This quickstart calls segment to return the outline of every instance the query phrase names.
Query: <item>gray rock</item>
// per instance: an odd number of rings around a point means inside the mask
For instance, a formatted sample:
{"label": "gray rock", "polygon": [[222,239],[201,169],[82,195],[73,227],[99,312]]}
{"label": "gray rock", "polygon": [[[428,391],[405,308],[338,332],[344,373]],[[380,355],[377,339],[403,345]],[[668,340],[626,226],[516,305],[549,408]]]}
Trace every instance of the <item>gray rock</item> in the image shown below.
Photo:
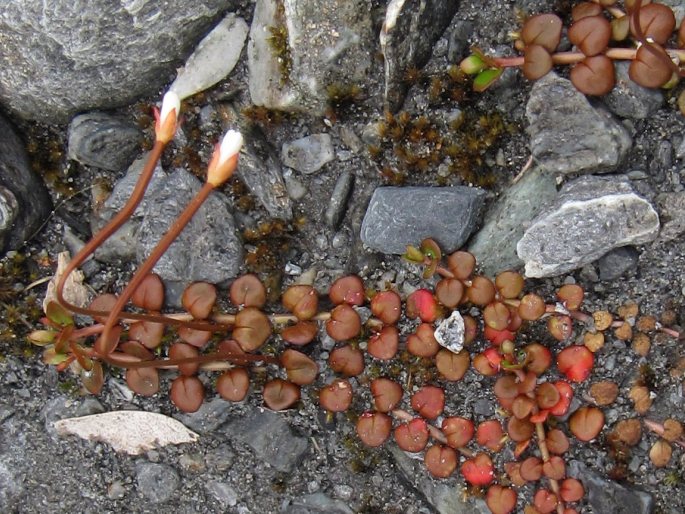
{"label": "gray rock", "polygon": [[583,173],[603,173],[615,170],[630,149],[632,141],[625,127],[613,118],[611,114],[601,109],[594,108],[583,94],[577,91],[568,79],[561,78],[552,72],[534,83],[526,109],[526,113],[529,123],[530,145],[535,162],[546,170],[560,174]]}
{"label": "gray rock", "polygon": [[[156,264],[154,270],[164,281],[184,285],[194,281],[206,281],[212,283],[220,283],[236,276],[242,263],[242,243],[237,237],[233,217],[228,208],[226,197],[220,193],[214,191],[180,235]],[[137,240],[137,260],[140,264],[148,256],[201,186],[197,178],[186,171],[179,169],[170,174],[154,192],[141,223]],[[166,300],[175,303],[173,299]]]}
{"label": "gray rock", "polygon": [[231,412],[231,403],[218,397],[210,401],[205,401],[202,405],[196,412],[188,414],[178,414],[173,416],[187,427],[196,432],[201,434],[205,434],[213,432],[230,418]]}
{"label": "gray rock", "polygon": [[139,462],[136,466],[136,478],[138,491],[149,500],[154,503],[161,503],[171,499],[180,484],[180,479],[178,473],[170,466],[163,464],[144,462]]}
{"label": "gray rock", "polygon": [[614,65],[616,73],[616,84],[610,93],[604,96],[602,100],[613,113],[622,117],[638,119],[644,119],[652,115],[660,108],[663,103],[663,93],[658,89],[652,89],[643,87],[634,82],[629,78],[628,74],[629,62],[616,61]]}
{"label": "gray rock", "polygon": [[362,84],[372,65],[373,50],[376,44],[371,15],[371,0],[343,0],[332,2],[325,0],[258,0],[255,7],[248,45],[249,89],[253,104],[289,111],[302,111],[317,115],[323,114],[328,103],[328,86]]}
{"label": "gray rock", "polygon": [[501,271],[520,268],[524,263],[516,253],[516,244],[521,238],[534,217],[547,205],[557,197],[556,183],[553,173],[547,172],[539,167],[534,167],[526,172],[518,182],[510,186],[486,212],[481,229],[477,232],[469,243],[468,250],[475,255],[482,271],[489,276],[494,276]]}
{"label": "gray rock", "polygon": [[221,482],[216,480],[208,481],[205,486],[208,492],[224,507],[233,507],[237,504],[238,498],[235,489],[229,484],[225,482]]}
{"label": "gray rock", "polygon": [[343,502],[339,500],[332,499],[321,492],[307,495],[292,500],[289,505],[283,512],[287,514],[353,514],[354,511]]}
{"label": "gray rock", "polygon": [[364,244],[380,252],[398,254],[405,253],[407,245],[418,245],[424,238],[431,237],[437,241],[445,253],[455,251],[465,243],[479,221],[485,195],[484,191],[477,188],[460,186],[456,187],[379,187],[374,192],[362,223],[361,232],[361,239]]}
{"label": "gray rock", "polygon": [[347,202],[353,187],[354,179],[354,175],[349,172],[343,172],[338,178],[333,191],[324,215],[325,222],[331,228],[336,229],[344,217],[347,206]]}
{"label": "gray rock", "polygon": [[280,472],[290,472],[300,463],[308,449],[308,439],[295,434],[289,424],[284,420],[282,415],[271,411],[252,411],[241,418],[223,425],[221,429],[227,436],[251,447],[259,459],[266,461]]}
{"label": "gray rock", "polygon": [[257,198],[271,216],[287,220],[292,219],[292,204],[283,178],[280,161],[275,150],[266,139],[260,129],[253,125],[241,125],[241,131],[244,137],[244,144],[235,174],[245,183],[248,188]]}
{"label": "gray rock", "polygon": [[22,142],[12,125],[0,115],[0,256],[9,250],[15,250],[21,247],[25,241],[32,237],[49,214],[52,208],[51,203],[47,190],[41,180],[32,170]]}
{"label": "gray rock", "polygon": [[68,157],[82,164],[96,167],[111,171],[121,171],[129,167],[139,153],[143,135],[141,131],[132,124],[105,113],[99,112],[93,112],[76,116],[70,123],[68,131]]}
{"label": "gray rock", "polygon": [[390,453],[397,465],[399,471],[403,477],[424,495],[426,499],[439,514],[486,514],[490,512],[482,499],[466,502],[462,501],[462,495],[455,479],[433,480],[426,472],[422,462],[411,458],[402,450],[394,444],[389,445]]}
{"label": "gray rock", "polygon": [[599,259],[597,263],[598,265],[600,277],[602,281],[612,281],[617,279],[630,270],[636,269],[639,253],[633,246],[623,246],[612,250]]}
{"label": "gray rock", "polygon": [[306,174],[312,174],[318,171],[327,163],[333,160],[335,155],[330,134],[315,134],[288,143],[284,143],[282,147],[281,158],[283,164],[300,172]]}
{"label": "gray rock", "polygon": [[658,215],[649,202],[635,194],[627,180],[586,176],[567,183],[562,189],[556,201],[536,218],[517,245],[517,255],[526,262],[525,272],[528,277],[545,277],[558,275],[581,267],[597,259],[614,248],[645,243],[655,239],[659,229]]}
{"label": "gray rock", "polygon": [[182,57],[187,56],[202,35],[206,33],[218,16],[234,4],[229,0],[202,0],[195,2],[169,0],[161,3],[153,0],[114,2],[107,0],[56,0],[46,4],[41,0],[28,0],[23,2],[9,2],[4,5],[0,26],[0,102],[21,117],[45,122],[62,123],[79,111],[110,108],[128,103],[142,96],[157,94]]}
{"label": "gray rock", "polygon": [[464,20],[456,20],[448,35],[449,44],[447,58],[448,56],[448,62],[459,62],[466,56],[465,53],[469,46],[469,40],[474,31],[474,24],[472,21]]}
{"label": "gray rock", "polygon": [[243,19],[230,13],[198,44],[193,53],[187,60],[184,66],[180,69],[176,78],[169,89],[177,93],[181,100],[211,87],[226,77],[232,71],[239,59],[248,33],[248,26]]}
{"label": "gray rock", "polygon": [[633,484],[628,488],[616,482],[607,479],[590,470],[583,463],[573,460],[569,465],[569,474],[581,480],[587,492],[588,501],[593,512],[605,514],[623,514],[629,512],[633,514],[652,514],[654,507],[654,498],[648,493]]}
{"label": "gray rock", "polygon": [[656,198],[656,203],[662,225],[659,235],[659,239],[665,241],[670,241],[675,239],[685,233],[685,192],[680,192],[674,193],[661,193]]}
{"label": "gray rock", "polygon": [[388,4],[380,38],[381,48],[384,56],[385,74],[385,92],[384,96],[386,108],[394,112],[402,106],[407,89],[407,85],[403,78],[405,71],[410,68],[422,68],[429,60],[435,43],[448,26],[458,7],[458,2],[445,2],[441,0],[391,0]]}

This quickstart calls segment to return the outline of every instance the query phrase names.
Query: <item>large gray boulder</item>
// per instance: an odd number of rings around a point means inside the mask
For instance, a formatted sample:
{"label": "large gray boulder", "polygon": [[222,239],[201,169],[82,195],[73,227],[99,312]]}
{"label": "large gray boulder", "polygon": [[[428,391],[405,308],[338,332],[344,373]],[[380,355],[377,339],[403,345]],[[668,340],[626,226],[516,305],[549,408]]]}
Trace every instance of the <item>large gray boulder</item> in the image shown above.
{"label": "large gray boulder", "polygon": [[41,180],[32,170],[23,143],[11,124],[0,115],[0,255],[9,250],[17,249],[39,229],[41,224],[49,214],[51,210],[51,202],[46,188]]}
{"label": "large gray boulder", "polygon": [[0,18],[0,102],[21,117],[46,122],[65,122],[78,111],[110,108],[127,103],[141,96],[157,94],[160,87],[171,79],[177,65],[190,53],[197,42],[235,2],[231,0],[167,0],[160,2],[153,0],[120,1],[102,0],[23,0],[3,2]]}

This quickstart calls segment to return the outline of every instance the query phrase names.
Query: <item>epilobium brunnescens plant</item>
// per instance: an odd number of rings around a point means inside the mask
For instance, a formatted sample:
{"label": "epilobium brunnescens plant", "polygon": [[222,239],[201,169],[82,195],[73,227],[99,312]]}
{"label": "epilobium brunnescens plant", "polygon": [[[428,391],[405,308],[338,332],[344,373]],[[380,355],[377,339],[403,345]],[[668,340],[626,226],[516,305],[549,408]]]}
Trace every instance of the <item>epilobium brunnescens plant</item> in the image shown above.
{"label": "epilobium brunnescens plant", "polygon": [[[601,433],[605,423],[599,404],[582,406],[570,415],[567,433],[558,419],[568,414],[575,385],[588,379],[606,333],[627,341],[656,330],[679,336],[631,308],[614,315],[606,311],[582,313],[584,290],[574,283],[560,287],[552,304],[536,294],[524,291],[524,278],[518,273],[506,270],[493,280],[477,273],[476,259],[469,252],[457,251],[444,259],[438,245],[430,238],[406,250],[405,259],[424,268],[425,285],[403,298],[395,290],[370,290],[358,276],[342,276],[331,285],[325,300],[311,284],[293,284],[282,293],[280,313],[265,312],[268,291],[256,275],[245,275],[234,280],[227,293],[232,309],[221,313],[216,306],[220,292],[210,283],[192,283],[181,295],[184,312],[164,313],[164,284],[151,270],[212,190],[224,183],[235,170],[243,136],[230,131],[214,151],[206,183],[119,295],[101,294],[85,309],[65,299],[65,280],[135,211],[165,145],[173,138],[181,106],[173,94],[165,96],[161,114],[157,114],[156,139],[152,154],[126,206],[73,259],[58,282],[57,301],[47,304],[44,329],[32,332],[31,341],[44,347],[44,362],[79,372],[85,388],[96,395],[103,386],[106,366],[123,368],[128,386],[138,394],[149,396],[161,391],[159,368],[177,371],[169,387],[170,400],[183,412],[197,411],[205,399],[205,386],[198,373],[214,374],[215,391],[227,401],[244,401],[253,383],[259,381],[265,406],[274,410],[290,409],[302,398],[301,388],[320,380],[318,364],[311,356],[321,328],[335,343],[328,356],[329,380],[316,386],[319,405],[331,416],[348,410],[355,417],[356,431],[363,444],[377,448],[391,438],[407,452],[423,452],[426,467],[435,478],[447,478],[459,471],[470,486],[487,489],[486,502],[493,513],[513,512],[518,500],[517,488],[528,482],[540,482],[528,511],[574,513],[569,505],[585,495],[580,481],[567,476],[564,454],[573,440],[591,441]],[[471,370],[488,378],[500,407],[497,416],[477,424],[471,419],[454,414],[444,391],[448,384],[459,382]],[[543,340],[522,342],[519,333],[533,323],[543,324],[546,335]],[[511,444],[515,458],[498,470],[503,448]],[[653,427],[676,440],[680,437],[670,423]],[[652,451],[657,462],[664,462],[669,452],[662,443]],[[91,326],[76,327],[74,313],[92,317]],[[644,403],[645,392],[636,385],[630,397]],[[360,308],[368,308],[370,316],[360,317]]]}
{"label": "epilobium brunnescens plant", "polygon": [[574,51],[557,52],[563,29],[562,19],[551,12],[530,17],[516,36],[516,48],[524,55],[515,57],[490,57],[475,48],[473,54],[462,61],[461,67],[464,72],[475,75],[474,88],[479,91],[484,90],[497,80],[506,67],[520,67],[525,77],[533,81],[544,76],[556,65],[570,65],[570,80],[578,90],[589,95],[605,95],[615,86],[614,60],[630,61],[629,76],[635,83],[648,88],[673,87],[684,74],[680,64],[685,58],[685,22],[681,24],[675,36],[676,20],[671,7],[648,0],[632,0],[623,2],[625,10],[619,9],[617,0],[595,0],[578,3],[571,11],[571,23],[567,30],[568,39],[575,47]]}

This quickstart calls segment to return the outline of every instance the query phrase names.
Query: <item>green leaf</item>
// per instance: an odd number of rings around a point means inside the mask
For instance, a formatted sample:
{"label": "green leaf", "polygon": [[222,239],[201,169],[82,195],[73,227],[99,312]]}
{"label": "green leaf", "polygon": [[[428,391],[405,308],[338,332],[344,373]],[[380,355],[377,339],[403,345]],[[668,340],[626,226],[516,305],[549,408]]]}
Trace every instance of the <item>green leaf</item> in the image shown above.
{"label": "green leaf", "polygon": [[424,254],[417,248],[411,245],[407,245],[407,251],[402,257],[411,262],[418,263],[423,263],[424,259]]}
{"label": "green leaf", "polygon": [[56,325],[60,327],[70,326],[74,324],[73,318],[69,312],[57,302],[52,301],[47,304],[46,310],[46,314],[49,320]]}
{"label": "green leaf", "polygon": [[473,83],[473,87],[474,91],[479,92],[483,92],[495,82],[502,74],[504,70],[503,68],[490,68],[480,72],[475,78]]}
{"label": "green leaf", "polygon": [[43,353],[43,363],[50,365],[57,365],[62,363],[70,357],[66,354],[56,352],[54,347],[46,349]]}
{"label": "green leaf", "polygon": [[472,54],[467,57],[461,61],[460,66],[461,70],[465,73],[470,75],[479,73],[486,67],[486,63],[479,55]]}
{"label": "green leaf", "polygon": [[28,340],[35,345],[40,346],[45,346],[54,343],[57,334],[58,333],[52,330],[35,330],[30,333],[27,337]]}

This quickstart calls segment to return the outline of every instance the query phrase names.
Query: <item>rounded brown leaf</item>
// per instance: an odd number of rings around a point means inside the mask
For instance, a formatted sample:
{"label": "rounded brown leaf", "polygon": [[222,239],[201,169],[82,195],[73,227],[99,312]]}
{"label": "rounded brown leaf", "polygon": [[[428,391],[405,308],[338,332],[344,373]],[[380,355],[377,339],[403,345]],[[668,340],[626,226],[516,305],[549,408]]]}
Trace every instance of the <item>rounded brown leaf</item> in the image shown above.
{"label": "rounded brown leaf", "polygon": [[217,294],[215,285],[205,282],[194,282],[185,289],[182,296],[182,304],[184,309],[189,312],[196,319],[206,319],[210,315],[216,301]]}
{"label": "rounded brown leaf", "polygon": [[652,463],[655,467],[659,468],[667,466],[671,458],[672,454],[672,447],[667,441],[663,439],[658,439],[653,445],[650,450],[649,455],[650,459]]}
{"label": "rounded brown leaf", "polygon": [[472,278],[471,285],[467,288],[466,295],[467,299],[472,303],[478,306],[484,306],[492,302],[496,294],[496,289],[494,283],[489,278],[479,275]]}
{"label": "rounded brown leaf", "polygon": [[498,420],[491,419],[483,422],[478,425],[476,432],[476,438],[479,445],[484,446],[493,451],[498,452],[503,446],[504,439],[503,437],[504,433],[501,424]]}
{"label": "rounded brown leaf", "polygon": [[543,46],[549,52],[555,52],[560,40],[562,27],[562,22],[560,18],[553,14],[539,14],[528,19],[525,23],[521,32],[521,38],[527,46],[534,44]]}
{"label": "rounded brown leaf", "polygon": [[386,326],[381,329],[381,331],[374,334],[369,340],[367,346],[367,350],[370,355],[381,360],[390,360],[397,354],[399,343],[399,332],[397,328],[393,326]]}
{"label": "rounded brown leaf", "polygon": [[492,514],[509,514],[515,510],[517,499],[517,494],[513,489],[496,484],[488,488],[486,499],[486,503]]}
{"label": "rounded brown leaf", "polygon": [[600,96],[609,93],[613,88],[615,84],[615,74],[613,62],[604,55],[598,55],[589,57],[572,67],[570,74],[570,78],[574,86],[581,92],[588,95]]}
{"label": "rounded brown leaf", "polygon": [[529,80],[536,80],[544,76],[552,69],[553,63],[551,55],[547,49],[540,45],[536,44],[527,45],[524,50],[524,63],[522,67],[522,71],[525,77]]}
{"label": "rounded brown leaf", "polygon": [[318,373],[318,364],[306,355],[298,351],[291,349],[287,349],[280,355],[280,363],[285,368],[288,379],[295,384],[300,385],[307,385],[311,383],[315,380]]}
{"label": "rounded brown leaf", "polygon": [[318,332],[318,326],[316,322],[306,321],[300,321],[292,325],[285,327],[281,332],[281,337],[288,343],[301,346],[310,343],[316,336]]}
{"label": "rounded brown leaf", "polygon": [[629,76],[631,80],[644,87],[651,88],[656,88],[660,87],[670,80],[673,72],[669,65],[670,59],[662,47],[653,44],[651,45],[643,45],[636,51],[636,56],[632,61],[629,67]]}
{"label": "rounded brown leaf", "polygon": [[633,386],[629,392],[629,397],[633,402],[635,411],[639,414],[643,414],[648,411],[652,404],[652,399],[648,388],[644,386],[639,386],[635,385],[637,386]]}
{"label": "rounded brown leaf", "polygon": [[238,402],[242,401],[246,396],[248,392],[250,383],[248,371],[243,368],[237,367],[226,371],[219,376],[216,383],[216,389],[219,395],[227,401]]}
{"label": "rounded brown leaf", "polygon": [[351,404],[353,397],[352,385],[347,380],[341,379],[336,379],[329,384],[323,387],[319,392],[319,404],[325,409],[332,412],[342,412],[348,409]]}
{"label": "rounded brown leaf", "polygon": [[513,271],[505,271],[500,273],[496,276],[495,283],[501,297],[508,299],[513,299],[518,297],[522,292],[524,285],[524,278],[520,273]]}
{"label": "rounded brown leaf", "polygon": [[470,364],[470,355],[468,351],[463,350],[457,354],[444,348],[439,350],[435,358],[436,368],[443,378],[449,381],[458,381],[462,379],[469,368]]}
{"label": "rounded brown leaf", "polygon": [[507,425],[507,432],[510,438],[515,442],[519,442],[528,441],[533,435],[535,429],[533,424],[528,419],[519,419],[513,416],[509,418]]}
{"label": "rounded brown leaf", "polygon": [[92,361],[92,366],[90,370],[82,369],[80,374],[82,383],[88,392],[95,395],[99,395],[104,383],[104,374],[102,364],[98,361]]}
{"label": "rounded brown leaf", "polygon": [[[95,311],[99,311],[109,313],[117,302],[117,296],[109,293],[96,296],[89,305],[88,309]],[[104,315],[102,316],[92,316],[98,323],[106,323],[108,315]]]}
{"label": "rounded brown leaf", "polygon": [[460,280],[452,278],[444,278],[440,280],[436,286],[435,291],[436,296],[439,302],[443,305],[450,308],[454,308],[459,305],[464,295],[464,286]]}
{"label": "rounded brown leaf", "polygon": [[[171,345],[168,355],[170,359],[178,359],[195,358],[199,356],[198,349],[194,346],[184,343],[179,342]],[[196,374],[199,368],[199,363],[193,363],[179,364],[178,366],[179,374],[187,376],[191,376]]]}
{"label": "rounded brown leaf", "polygon": [[460,417],[448,417],[443,419],[442,425],[442,429],[447,439],[447,444],[452,447],[458,449],[467,445],[470,440],[472,439],[475,432],[475,428],[472,420]]}
{"label": "rounded brown leaf", "polygon": [[330,313],[330,318],[326,322],[326,330],[329,336],[338,341],[351,339],[359,335],[361,328],[361,321],[358,314],[350,305],[344,303],[335,307]]}
{"label": "rounded brown leaf", "polygon": [[640,420],[633,417],[632,419],[622,420],[618,422],[611,433],[611,437],[620,441],[629,446],[634,446],[639,443],[642,435],[642,429]]}
{"label": "rounded brown leaf", "polygon": [[615,401],[618,395],[618,386],[615,382],[607,381],[602,381],[593,384],[590,388],[590,395],[598,406],[605,406],[609,405]]}
{"label": "rounded brown leaf", "polygon": [[415,418],[408,422],[400,424],[394,431],[394,437],[398,445],[402,450],[410,452],[421,452],[425,447],[429,438],[429,433],[426,421],[421,418]]}
{"label": "rounded brown leaf", "polygon": [[443,411],[445,403],[445,394],[443,389],[435,386],[428,385],[422,387],[411,396],[411,405],[413,409],[426,419],[436,419]]}
{"label": "rounded brown leaf", "polygon": [[570,418],[569,423],[569,427],[574,436],[580,440],[586,442],[596,438],[604,426],[604,415],[602,411],[596,407],[584,406],[577,410]]}
{"label": "rounded brown leaf", "polygon": [[148,349],[143,345],[137,341],[126,341],[119,344],[118,350],[126,354],[134,356],[139,360],[143,361],[147,360],[151,360],[154,358],[154,354]]}
{"label": "rounded brown leaf", "polygon": [[157,370],[153,368],[135,368],[131,369],[127,369],[125,376],[128,387],[134,392],[143,396],[151,396],[155,394],[159,391],[159,375]]}
{"label": "rounded brown leaf", "polygon": [[540,514],[546,514],[550,513],[555,510],[558,503],[558,499],[556,495],[552,492],[545,489],[539,489],[534,496],[534,505],[537,510]]}
{"label": "rounded brown leaf", "polygon": [[518,314],[523,320],[532,321],[539,319],[545,312],[546,306],[544,300],[539,296],[530,292],[522,297],[518,309]]}
{"label": "rounded brown leaf", "polygon": [[138,307],[151,311],[160,311],[164,303],[164,287],[160,278],[157,274],[151,273],[147,275],[136,289],[131,297],[131,302]]}
{"label": "rounded brown leaf", "polygon": [[[670,7],[657,3],[651,3],[646,5],[643,3],[638,14],[639,22],[639,26],[645,39],[650,39],[661,45],[667,42],[675,28],[676,20],[673,12]],[[637,37],[637,33],[634,16],[630,16],[630,30],[633,35]]]}
{"label": "rounded brown leaf", "polygon": [[212,333],[208,331],[199,330],[192,328],[182,326],[178,328],[178,334],[181,339],[186,342],[198,348],[201,348],[205,346],[211,337]]}
{"label": "rounded brown leaf", "polygon": [[563,459],[557,455],[552,455],[548,461],[543,463],[543,474],[548,478],[554,480],[560,480],[564,478],[566,473],[565,463]]}
{"label": "rounded brown leaf", "polygon": [[339,278],[330,286],[329,297],[334,304],[337,305],[345,303],[349,305],[354,305],[359,306],[363,304],[365,300],[365,289],[362,281],[357,275],[351,275]]}
{"label": "rounded brown leaf", "polygon": [[568,449],[570,445],[569,441],[566,435],[559,429],[553,429],[548,431],[546,435],[546,439],[548,450],[552,453],[557,455],[561,455],[565,453]]}
{"label": "rounded brown leaf", "polygon": [[374,400],[374,405],[379,412],[388,412],[394,409],[400,402],[402,398],[403,392],[401,385],[388,378],[381,377],[373,380],[370,385],[370,389]]}
{"label": "rounded brown leaf", "polygon": [[546,382],[539,384],[535,391],[535,398],[538,405],[541,409],[549,409],[555,406],[558,402],[560,398],[560,394],[556,387],[551,382]]}
{"label": "rounded brown leaf", "polygon": [[283,306],[295,315],[299,320],[308,320],[317,314],[318,306],[318,295],[316,291],[311,285],[299,285],[289,286],[283,295],[282,300]]}
{"label": "rounded brown leaf", "polygon": [[572,18],[574,22],[579,20],[588,16],[596,16],[602,14],[602,8],[599,4],[592,2],[581,2],[573,7],[571,13]]}
{"label": "rounded brown leaf", "polygon": [[681,438],[683,434],[683,425],[678,421],[674,419],[670,418],[665,420],[663,424],[664,430],[662,437],[669,442],[673,442]]}
{"label": "rounded brown leaf", "polygon": [[410,334],[407,338],[407,351],[413,355],[420,357],[424,357],[429,358],[435,356],[438,352],[440,348],[439,344],[435,338],[434,333],[434,329],[432,325],[427,323],[421,323],[417,328],[415,333]]}
{"label": "rounded brown leaf", "polygon": [[204,400],[204,387],[201,381],[196,376],[180,376],[172,381],[170,392],[170,399],[181,411],[189,413],[198,411]]}
{"label": "rounded brown leaf", "polygon": [[264,344],[271,334],[271,325],[268,317],[258,309],[254,307],[247,307],[236,314],[233,332],[233,337],[239,344],[244,351],[249,352],[256,350]]}
{"label": "rounded brown leaf", "polygon": [[532,482],[539,480],[541,478],[543,470],[543,463],[538,457],[532,456],[521,462],[521,465],[519,469],[519,473],[524,480]]}
{"label": "rounded brown leaf", "polygon": [[588,16],[574,22],[568,30],[568,36],[570,41],[579,48],[582,53],[589,57],[603,52],[608,46],[611,35],[611,26],[608,20],[601,16]]}
{"label": "rounded brown leaf", "polygon": [[368,446],[375,447],[382,445],[387,440],[390,435],[392,427],[392,419],[386,414],[378,412],[364,412],[358,419],[356,426],[357,433],[362,442]]}
{"label": "rounded brown leaf", "polygon": [[376,294],[371,300],[370,307],[373,315],[382,321],[384,324],[391,325],[395,323],[399,320],[401,313],[401,300],[399,295],[393,291],[383,291]]}
{"label": "rounded brown leaf", "polygon": [[569,502],[575,502],[580,501],[584,497],[585,493],[584,488],[582,484],[579,480],[572,478],[567,478],[560,483],[560,496],[564,501]]}
{"label": "rounded brown leaf", "polygon": [[262,308],[266,300],[266,290],[264,286],[257,276],[252,274],[248,274],[237,278],[231,285],[229,292],[229,297],[232,303],[237,306],[252,307]]}
{"label": "rounded brown leaf", "polygon": [[346,376],[356,376],[362,373],[364,366],[364,357],[362,352],[357,348],[355,348],[350,345],[346,345],[335,349],[330,352],[328,363],[330,368],[334,371],[342,374]]}
{"label": "rounded brown leaf", "polygon": [[269,409],[277,411],[283,410],[289,408],[299,401],[300,397],[300,386],[281,379],[273,379],[264,384],[263,394],[264,402]]}
{"label": "rounded brown leaf", "polygon": [[470,277],[474,270],[476,265],[476,260],[472,253],[464,251],[457,251],[451,254],[450,254],[447,260],[447,264],[450,271],[454,274],[456,279],[464,280]]}
{"label": "rounded brown leaf", "polygon": [[438,445],[431,446],[425,453],[424,458],[424,463],[427,469],[434,477],[441,478],[448,478],[456,469],[458,461],[458,456],[456,451],[448,446]]}
{"label": "rounded brown leaf", "polygon": [[129,332],[129,337],[134,340],[138,341],[144,345],[147,349],[156,349],[161,343],[165,328],[164,324],[147,321],[138,321],[130,325]]}

